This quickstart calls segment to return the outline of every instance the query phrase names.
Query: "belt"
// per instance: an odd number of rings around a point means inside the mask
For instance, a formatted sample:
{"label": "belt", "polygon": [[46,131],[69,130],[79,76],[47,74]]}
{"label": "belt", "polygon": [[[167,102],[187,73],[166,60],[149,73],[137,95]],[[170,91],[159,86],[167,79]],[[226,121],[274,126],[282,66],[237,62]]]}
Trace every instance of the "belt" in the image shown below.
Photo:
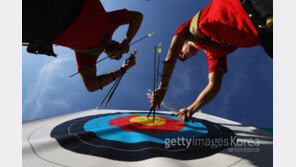
{"label": "belt", "polygon": [[89,49],[78,49],[72,48],[74,51],[84,54],[94,55],[97,56],[101,55],[104,49],[104,45],[105,47],[108,41],[108,38],[106,37],[105,36],[104,40],[94,47],[93,47]]}

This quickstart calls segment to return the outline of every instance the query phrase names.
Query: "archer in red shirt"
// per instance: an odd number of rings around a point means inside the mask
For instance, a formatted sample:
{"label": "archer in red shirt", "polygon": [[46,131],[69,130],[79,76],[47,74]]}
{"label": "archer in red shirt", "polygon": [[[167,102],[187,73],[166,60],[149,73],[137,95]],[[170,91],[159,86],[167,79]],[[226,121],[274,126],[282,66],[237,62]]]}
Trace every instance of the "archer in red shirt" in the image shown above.
{"label": "archer in red shirt", "polygon": [[[126,60],[121,68],[105,75],[96,76],[96,61],[102,52],[105,52],[111,59],[117,59],[121,57],[121,55],[129,51],[129,44],[137,32],[141,24],[143,16],[141,13],[124,9],[108,12],[107,13],[99,0],[86,0],[81,12],[71,25],[66,30],[53,40],[53,43],[71,48],[75,51],[78,69],[87,90],[91,92],[100,89],[110,83],[135,64],[135,57],[132,56]],[[120,26],[125,24],[129,24],[129,27],[126,36],[121,43],[112,40],[112,36],[115,30]]]}
{"label": "archer in red shirt", "polygon": [[174,69],[175,63],[178,58],[183,61],[196,55],[199,50],[203,50],[205,52],[209,66],[209,82],[208,84],[193,103],[189,106],[180,110],[176,115],[183,120],[190,117],[203,106],[210,102],[218,93],[222,82],[223,76],[227,71],[227,67],[226,56],[235,50],[239,47],[251,47],[261,45],[261,43],[259,39],[257,30],[245,10],[240,0],[212,0],[212,2],[195,16],[179,26],[172,40],[168,54],[164,63],[161,82],[159,87],[153,94],[150,103],[159,108],[161,102],[165,96],[171,75]]}

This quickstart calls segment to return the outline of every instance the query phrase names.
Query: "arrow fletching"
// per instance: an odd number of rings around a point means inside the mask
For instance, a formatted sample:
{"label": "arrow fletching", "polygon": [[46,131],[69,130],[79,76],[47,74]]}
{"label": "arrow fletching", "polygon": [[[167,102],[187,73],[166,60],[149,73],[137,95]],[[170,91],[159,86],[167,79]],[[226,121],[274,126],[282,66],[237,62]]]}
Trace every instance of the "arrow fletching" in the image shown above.
{"label": "arrow fletching", "polygon": [[147,35],[150,37],[155,34],[154,33],[154,32],[151,33]]}
{"label": "arrow fletching", "polygon": [[159,43],[159,45],[158,50],[157,50],[160,55],[161,51],[161,43]]}

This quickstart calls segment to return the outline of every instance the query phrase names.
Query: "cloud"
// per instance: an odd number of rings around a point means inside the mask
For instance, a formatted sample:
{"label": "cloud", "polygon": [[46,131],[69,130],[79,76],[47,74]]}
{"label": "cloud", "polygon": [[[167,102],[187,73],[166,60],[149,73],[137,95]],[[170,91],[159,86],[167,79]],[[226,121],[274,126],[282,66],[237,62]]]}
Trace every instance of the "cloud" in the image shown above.
{"label": "cloud", "polygon": [[[67,75],[65,69],[65,63],[70,61],[72,57],[63,57],[59,55],[59,58],[55,59],[51,59],[45,63],[45,64],[40,70],[37,76],[37,79],[35,83],[33,83],[32,89],[27,92],[23,101],[23,121],[37,118],[46,115],[50,115],[53,109],[58,107],[68,109],[70,108],[69,101],[70,99],[63,96],[62,99],[59,95],[63,88],[63,86],[60,82],[61,78],[65,78]],[[70,95],[66,97],[71,97]]]}
{"label": "cloud", "polygon": [[171,92],[173,96],[178,96],[183,94],[187,92],[192,90],[194,86],[195,82],[192,82],[191,75],[191,71],[188,69],[183,69],[182,72],[178,71],[177,71],[173,74],[173,78],[172,79],[176,81],[171,83],[174,85],[172,85],[173,89],[171,89]]}

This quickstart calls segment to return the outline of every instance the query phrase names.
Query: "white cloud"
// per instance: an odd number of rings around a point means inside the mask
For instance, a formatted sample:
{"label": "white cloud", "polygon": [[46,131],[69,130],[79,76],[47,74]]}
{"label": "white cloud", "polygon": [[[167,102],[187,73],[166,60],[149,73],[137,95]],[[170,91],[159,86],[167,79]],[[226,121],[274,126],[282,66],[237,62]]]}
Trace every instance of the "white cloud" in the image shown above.
{"label": "white cloud", "polygon": [[172,82],[173,88],[174,89],[170,89],[170,93],[171,92],[173,96],[178,96],[183,94],[189,91],[193,90],[194,86],[195,83],[199,81],[193,82],[192,80],[190,76],[191,76],[191,71],[188,69],[184,69],[181,71],[176,71],[173,75],[172,81],[173,80],[176,82]]}
{"label": "white cloud", "polygon": [[68,98],[63,97],[58,99],[53,98],[54,94],[62,90],[64,86],[58,83],[60,79],[65,78],[67,74],[64,67],[66,62],[70,61],[72,57],[64,57],[60,56],[55,59],[50,59],[45,64],[40,70],[38,74],[37,79],[32,88],[32,89],[27,92],[23,101],[23,120],[28,120],[37,118],[44,114],[47,115],[49,114],[44,111],[48,112],[47,105],[53,108],[58,107],[67,109],[70,107],[68,101],[71,96],[67,96]]}

